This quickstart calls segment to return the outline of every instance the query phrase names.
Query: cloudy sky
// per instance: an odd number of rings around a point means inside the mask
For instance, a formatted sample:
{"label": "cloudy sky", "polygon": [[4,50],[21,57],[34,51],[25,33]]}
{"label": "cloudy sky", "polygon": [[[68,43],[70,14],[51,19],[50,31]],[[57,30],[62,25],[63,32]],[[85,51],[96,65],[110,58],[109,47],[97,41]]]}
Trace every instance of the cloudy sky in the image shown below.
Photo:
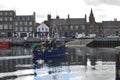
{"label": "cloudy sky", "polygon": [[107,20],[114,20],[114,18],[118,18],[116,19],[120,20],[120,0],[2,0],[0,3],[0,9],[3,10],[15,10],[17,15],[28,15],[26,14],[30,15],[34,13],[32,12],[36,12],[36,19],[38,23],[39,21],[39,23],[47,19],[47,14],[51,14],[53,19],[54,18],[55,18],[57,14],[58,16],[59,14],[60,18],[67,18],[68,13],[69,14],[71,18],[80,18],[84,17],[84,16],[86,13],[88,18],[90,13],[91,8],[93,9],[94,15],[96,19],[97,22],[99,22]]}

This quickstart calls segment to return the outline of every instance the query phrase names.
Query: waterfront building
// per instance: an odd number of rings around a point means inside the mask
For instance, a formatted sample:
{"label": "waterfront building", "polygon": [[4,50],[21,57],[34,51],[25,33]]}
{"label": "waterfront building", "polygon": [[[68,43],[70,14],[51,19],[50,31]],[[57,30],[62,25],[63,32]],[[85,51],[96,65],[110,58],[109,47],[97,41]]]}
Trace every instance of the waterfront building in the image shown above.
{"label": "waterfront building", "polygon": [[20,38],[25,37],[34,37],[35,36],[36,28],[36,24],[35,13],[34,11],[33,15],[16,15],[16,12],[13,10],[0,10],[0,37],[5,38],[20,37]]}
{"label": "waterfront building", "polygon": [[102,23],[98,22],[95,21],[95,17],[94,16],[92,8],[89,16],[88,29],[87,28],[88,34],[96,34],[97,37],[103,37],[103,30]]}
{"label": "waterfront building", "polygon": [[27,37],[34,37],[35,35],[36,30],[36,26],[35,23],[36,25],[35,14],[34,12],[33,15],[17,15],[14,20],[14,30],[13,28],[14,32],[14,37],[18,37],[22,38]]}
{"label": "waterfront building", "polygon": [[95,34],[97,38],[98,37],[102,37],[113,36],[119,36],[120,32],[119,33],[120,29],[120,21],[117,21],[117,18],[114,19],[114,21],[107,21],[97,22],[95,21],[95,17],[92,9],[91,9],[89,17],[89,21],[87,23],[86,14],[84,18],[70,18],[69,14],[68,16],[69,17],[65,19],[63,18],[58,17],[60,16],[56,16],[56,18],[51,18],[51,15],[48,15],[48,19],[46,23],[47,23],[47,24],[50,28],[50,36],[52,36],[53,32],[54,34],[56,30],[58,32],[60,36],[70,37],[74,37],[76,33],[79,34],[86,34],[84,35],[89,36],[91,34]]}
{"label": "waterfront building", "polygon": [[95,19],[92,9],[91,10],[89,18],[88,27],[89,25],[88,29],[88,33],[91,34],[95,34],[100,37],[105,37],[109,36],[114,37],[115,36],[119,36],[120,32],[119,33],[120,29],[120,22],[119,20],[118,22],[116,17],[113,21],[108,21],[96,22]]}
{"label": "waterfront building", "polygon": [[96,23],[94,15],[92,10],[92,8],[89,16],[89,20],[88,25],[89,25],[88,29],[88,33],[91,34],[96,34]]}
{"label": "waterfront building", "polygon": [[4,38],[8,37],[12,37],[14,25],[13,26],[14,20],[14,19],[16,15],[15,11],[11,10],[0,10],[0,37],[4,37]]}
{"label": "waterfront building", "polygon": [[54,34],[56,30],[57,34],[58,32],[60,36],[71,37],[73,37],[74,38],[76,34],[85,34],[85,36],[89,36],[91,34],[95,34],[97,36],[103,37],[103,27],[101,22],[96,22],[95,19],[93,12],[92,8],[89,16],[89,20],[87,23],[87,17],[85,13],[85,16],[82,18],[70,18],[70,15],[67,16],[69,17],[65,18],[67,19],[61,18],[58,16],[55,17],[57,18],[52,18],[50,14],[46,17],[48,18],[46,22],[47,24],[50,28],[50,36],[52,36],[53,32]]}
{"label": "waterfront building", "polygon": [[42,23],[41,24],[37,26],[37,37],[44,38],[49,36],[49,28],[44,22]]}
{"label": "waterfront building", "polygon": [[102,21],[103,30],[104,34],[104,36],[119,36],[120,32],[120,21],[116,21],[118,20],[116,19],[113,21]]}
{"label": "waterfront building", "polygon": [[58,16],[55,17],[57,18],[51,18],[51,15],[48,15],[48,20],[47,21],[48,25],[50,28],[49,27],[50,31],[50,36],[53,36],[53,33],[57,33],[56,32],[60,35],[58,36],[72,37],[74,37],[76,33],[85,33],[86,35],[87,29],[86,30],[87,27],[86,14],[84,18],[70,18],[69,14],[68,17],[66,19],[62,18],[61,18]]}

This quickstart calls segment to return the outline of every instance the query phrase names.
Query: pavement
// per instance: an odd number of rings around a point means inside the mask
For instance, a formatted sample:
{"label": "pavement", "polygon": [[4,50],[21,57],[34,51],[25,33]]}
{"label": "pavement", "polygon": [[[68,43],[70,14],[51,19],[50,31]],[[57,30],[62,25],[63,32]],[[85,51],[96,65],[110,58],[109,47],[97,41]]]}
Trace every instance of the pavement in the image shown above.
{"label": "pavement", "polygon": [[67,47],[83,47],[87,45],[89,43],[93,41],[93,39],[74,39],[74,40],[67,43],[66,44]]}

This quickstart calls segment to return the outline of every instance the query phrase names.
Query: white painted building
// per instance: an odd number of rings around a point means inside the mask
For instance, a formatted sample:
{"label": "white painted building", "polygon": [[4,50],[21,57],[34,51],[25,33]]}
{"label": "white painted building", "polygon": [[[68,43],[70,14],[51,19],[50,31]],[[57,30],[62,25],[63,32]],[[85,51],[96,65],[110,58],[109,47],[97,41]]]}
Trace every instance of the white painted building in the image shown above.
{"label": "white painted building", "polygon": [[37,25],[37,37],[39,37],[44,38],[49,36],[49,28],[45,23],[41,23],[38,27]]}

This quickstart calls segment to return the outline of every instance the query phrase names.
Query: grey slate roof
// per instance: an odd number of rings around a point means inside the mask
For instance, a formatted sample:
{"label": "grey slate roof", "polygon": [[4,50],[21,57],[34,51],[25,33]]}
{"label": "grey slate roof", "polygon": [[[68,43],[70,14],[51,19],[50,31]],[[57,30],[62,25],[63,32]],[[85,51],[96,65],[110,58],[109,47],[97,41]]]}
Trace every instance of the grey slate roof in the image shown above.
{"label": "grey slate roof", "polygon": [[119,25],[120,27],[120,21],[102,21],[102,25],[104,26],[107,25],[111,25],[112,26],[113,25],[118,26]]}
{"label": "grey slate roof", "polygon": [[33,20],[34,20],[34,16],[32,15],[19,15],[15,17],[15,21],[25,21],[28,20],[26,21]]}
{"label": "grey slate roof", "polygon": [[70,24],[74,24],[72,25],[79,24],[85,24],[86,22],[85,18],[72,18],[71,17],[69,25]]}
{"label": "grey slate roof", "polygon": [[65,25],[66,24],[66,20],[64,19],[52,19],[51,22],[52,24],[61,25]]}
{"label": "grey slate roof", "polygon": [[67,24],[74,25],[85,24],[86,22],[85,18],[72,18],[68,19],[51,19],[51,24],[62,25],[69,25]]}

